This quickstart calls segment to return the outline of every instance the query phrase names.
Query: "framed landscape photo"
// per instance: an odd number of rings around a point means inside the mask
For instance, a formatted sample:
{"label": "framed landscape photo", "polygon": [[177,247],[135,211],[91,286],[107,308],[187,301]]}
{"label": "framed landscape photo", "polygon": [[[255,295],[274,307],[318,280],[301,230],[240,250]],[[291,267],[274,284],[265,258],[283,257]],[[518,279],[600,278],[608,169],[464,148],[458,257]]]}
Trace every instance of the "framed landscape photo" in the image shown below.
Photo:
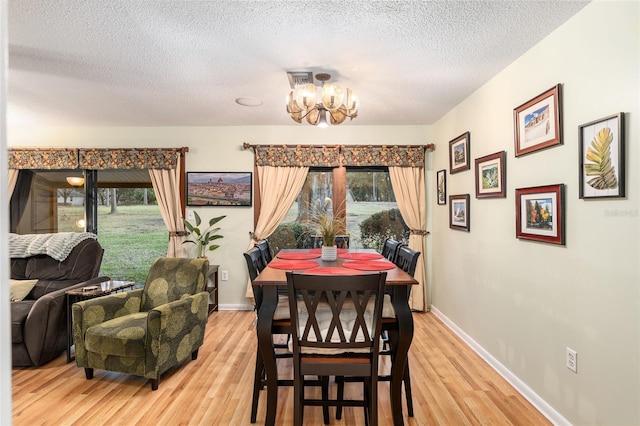
{"label": "framed landscape photo", "polygon": [[565,245],[564,183],[544,186],[516,189],[516,238],[561,245]]}
{"label": "framed landscape photo", "polygon": [[506,155],[505,151],[499,152],[475,159],[476,198],[502,198],[506,197]]}
{"label": "framed landscape photo", "polygon": [[466,132],[449,142],[449,146],[450,174],[451,174],[470,169],[469,149],[470,143],[470,132]]}
{"label": "framed landscape photo", "polygon": [[463,194],[461,195],[453,195],[449,197],[450,208],[449,217],[449,224],[451,229],[462,230],[468,232],[470,231],[470,194]]}
{"label": "framed landscape photo", "polygon": [[437,205],[446,205],[446,171],[447,170],[443,169],[437,172]]}
{"label": "framed landscape photo", "polygon": [[561,86],[559,84],[514,109],[515,155],[516,157],[534,152],[543,149],[562,144],[561,111]]}
{"label": "framed landscape photo", "polygon": [[625,150],[624,127],[624,113],[620,112],[579,126],[579,198],[586,198],[625,197]]}
{"label": "framed landscape photo", "polygon": [[186,177],[187,206],[252,206],[252,172],[187,172]]}

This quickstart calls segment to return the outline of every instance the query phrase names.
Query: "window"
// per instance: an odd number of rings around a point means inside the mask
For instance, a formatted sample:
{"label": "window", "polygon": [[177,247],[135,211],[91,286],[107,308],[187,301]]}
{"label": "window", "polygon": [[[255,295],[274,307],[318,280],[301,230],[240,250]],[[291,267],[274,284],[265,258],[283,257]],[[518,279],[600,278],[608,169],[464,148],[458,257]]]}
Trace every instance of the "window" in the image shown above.
{"label": "window", "polygon": [[380,250],[386,238],[391,237],[400,241],[406,239],[408,230],[397,207],[388,172],[387,167],[364,168],[351,167],[328,169],[312,168],[298,197],[277,229],[268,239],[276,252],[284,248],[301,248],[307,246],[308,227],[306,223],[314,211],[322,210],[344,218],[351,248],[371,248]]}

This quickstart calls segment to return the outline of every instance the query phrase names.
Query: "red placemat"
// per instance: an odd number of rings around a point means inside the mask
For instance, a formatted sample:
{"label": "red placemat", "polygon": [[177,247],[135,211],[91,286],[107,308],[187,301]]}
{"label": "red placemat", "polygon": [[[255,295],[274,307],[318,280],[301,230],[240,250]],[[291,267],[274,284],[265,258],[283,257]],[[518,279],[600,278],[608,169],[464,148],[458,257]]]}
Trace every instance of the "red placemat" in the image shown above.
{"label": "red placemat", "polygon": [[341,267],[318,267],[305,271],[304,274],[319,275],[355,275],[358,273],[352,269],[345,268]]}
{"label": "red placemat", "polygon": [[276,255],[277,258],[291,260],[299,260],[319,258],[321,253],[299,252],[281,252]]}
{"label": "red placemat", "polygon": [[370,260],[381,259],[385,257],[378,253],[367,253],[351,252],[347,252],[349,253],[344,253],[339,255],[339,257],[343,259],[358,260]]}
{"label": "red placemat", "polygon": [[373,261],[348,261],[343,263],[342,266],[348,268],[360,270],[371,271],[378,271],[394,269],[397,266],[391,262],[385,260],[383,261],[375,260]]}
{"label": "red placemat", "polygon": [[[321,253],[322,248],[314,248],[309,250],[309,253]],[[337,248],[337,254],[349,252],[348,251],[348,249],[344,248]]]}
{"label": "red placemat", "polygon": [[304,270],[318,267],[318,263],[310,260],[274,260],[268,264],[269,267],[277,269],[292,270]]}

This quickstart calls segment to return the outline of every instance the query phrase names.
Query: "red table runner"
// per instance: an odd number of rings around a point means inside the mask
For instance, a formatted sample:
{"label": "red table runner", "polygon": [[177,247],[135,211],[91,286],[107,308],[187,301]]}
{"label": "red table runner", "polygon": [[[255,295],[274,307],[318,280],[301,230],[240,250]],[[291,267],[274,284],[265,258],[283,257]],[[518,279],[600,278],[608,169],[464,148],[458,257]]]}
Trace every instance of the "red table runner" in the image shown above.
{"label": "red table runner", "polygon": [[348,261],[343,263],[342,266],[346,268],[369,271],[378,271],[394,269],[397,266],[391,262],[384,260],[385,261],[374,260],[372,261]]}
{"label": "red table runner", "polygon": [[381,259],[385,257],[378,253],[367,253],[351,252],[347,252],[349,253],[344,253],[339,255],[339,257],[343,259],[358,260],[370,260]]}
{"label": "red table runner", "polygon": [[276,255],[277,258],[291,260],[299,260],[319,258],[321,254],[320,253],[302,252],[281,252]]}
{"label": "red table runner", "polygon": [[269,267],[277,269],[290,270],[304,270],[318,267],[318,263],[310,260],[274,260],[268,264]]}
{"label": "red table runner", "polygon": [[341,267],[320,267],[307,270],[302,274],[321,275],[355,275],[358,273],[352,269],[349,269]]}

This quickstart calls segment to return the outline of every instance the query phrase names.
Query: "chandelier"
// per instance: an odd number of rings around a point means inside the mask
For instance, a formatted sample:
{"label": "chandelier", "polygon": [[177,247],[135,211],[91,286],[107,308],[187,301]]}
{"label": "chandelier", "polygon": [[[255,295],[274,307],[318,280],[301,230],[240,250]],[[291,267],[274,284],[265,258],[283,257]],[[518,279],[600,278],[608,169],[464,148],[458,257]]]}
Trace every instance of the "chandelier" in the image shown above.
{"label": "chandelier", "polygon": [[316,86],[313,82],[313,77],[311,73],[300,73],[288,72],[289,78],[293,90],[288,94],[286,110],[293,120],[300,124],[304,118],[310,124],[320,127],[327,127],[329,122],[334,126],[343,123],[347,117],[351,119],[357,117],[359,102],[357,96],[348,88],[344,89],[335,83],[326,83],[332,77],[326,73],[319,73],[315,75],[315,79],[322,83],[320,87]]}

